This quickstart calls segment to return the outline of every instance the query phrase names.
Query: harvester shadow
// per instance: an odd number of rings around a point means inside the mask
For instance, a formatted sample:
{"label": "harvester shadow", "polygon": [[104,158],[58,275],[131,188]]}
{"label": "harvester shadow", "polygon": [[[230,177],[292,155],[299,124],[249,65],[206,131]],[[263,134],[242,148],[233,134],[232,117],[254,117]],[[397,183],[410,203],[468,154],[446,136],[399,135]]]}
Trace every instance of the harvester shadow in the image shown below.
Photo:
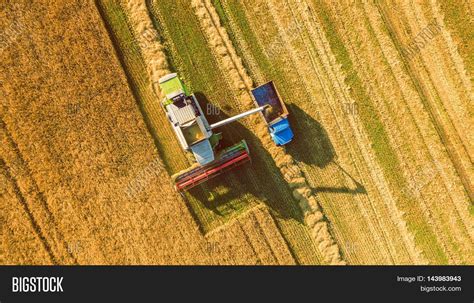
{"label": "harvester shadow", "polygon": [[[245,138],[249,147],[252,160],[251,164],[244,164],[202,184],[188,191],[191,196],[198,200],[207,208],[219,215],[223,215],[238,209],[243,197],[251,198],[253,196],[264,202],[272,210],[274,215],[283,218],[292,218],[303,223],[303,216],[297,205],[284,202],[291,200],[289,191],[276,180],[283,177],[267,150],[262,146],[259,139],[238,121],[219,128],[214,132],[221,132],[223,136],[220,144],[220,148],[232,145]],[[197,92],[195,95],[210,124],[220,121],[229,117],[222,109],[210,103],[204,94]],[[228,113],[232,108],[225,108]],[[238,112],[232,112],[232,116]]]}
{"label": "harvester shadow", "polygon": [[336,161],[337,155],[333,145],[330,140],[328,134],[321,124],[296,105],[292,104],[288,106],[290,114],[289,119],[295,134],[295,140],[287,146],[287,152],[292,155],[295,160],[310,165],[314,165],[322,169],[326,167],[331,163],[337,166],[340,171],[351,179],[355,185],[355,189],[344,186],[338,187],[319,186],[311,188],[316,192],[336,193],[359,194],[367,194],[366,189],[361,183],[356,180],[342,167]]}

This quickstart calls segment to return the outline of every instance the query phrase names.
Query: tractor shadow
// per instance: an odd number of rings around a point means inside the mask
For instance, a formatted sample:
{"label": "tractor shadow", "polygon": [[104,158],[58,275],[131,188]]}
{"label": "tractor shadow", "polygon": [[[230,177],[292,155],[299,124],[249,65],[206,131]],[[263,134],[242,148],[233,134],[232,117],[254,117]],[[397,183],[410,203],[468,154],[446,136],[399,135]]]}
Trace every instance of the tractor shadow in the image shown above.
{"label": "tractor shadow", "polygon": [[[252,162],[237,167],[199,185],[189,190],[188,194],[197,200],[214,213],[221,216],[240,210],[244,207],[242,200],[249,199],[253,196],[262,201],[273,210],[273,214],[282,218],[292,218],[303,223],[303,214],[296,203],[290,203],[286,201],[293,201],[289,192],[278,180],[283,180],[280,170],[276,166],[270,154],[261,144],[260,140],[239,121],[237,121],[214,130],[216,132],[221,132],[223,136],[219,148],[224,148],[245,139],[249,147]],[[209,101],[204,94],[196,91],[195,95],[204,113],[210,124],[220,121],[229,117],[227,113],[231,111],[231,107],[220,108]],[[232,116],[239,112],[232,112]]]}
{"label": "tractor shadow", "polygon": [[319,122],[315,120],[296,105],[292,104],[287,106],[290,113],[289,118],[290,124],[295,134],[295,139],[287,147],[287,151],[296,161],[311,165],[315,165],[321,168],[325,167],[337,157],[333,146],[326,131]]}
{"label": "tractor shadow", "polygon": [[290,113],[289,117],[290,123],[295,134],[295,139],[287,146],[286,150],[296,161],[300,162],[323,169],[331,164],[336,166],[340,172],[351,179],[355,185],[354,189],[345,186],[337,187],[318,186],[312,188],[315,193],[334,193],[357,194],[367,194],[366,190],[364,186],[350,175],[337,161],[337,155],[334,147],[330,140],[327,132],[321,124],[310,116],[296,105],[292,104],[287,106]]}

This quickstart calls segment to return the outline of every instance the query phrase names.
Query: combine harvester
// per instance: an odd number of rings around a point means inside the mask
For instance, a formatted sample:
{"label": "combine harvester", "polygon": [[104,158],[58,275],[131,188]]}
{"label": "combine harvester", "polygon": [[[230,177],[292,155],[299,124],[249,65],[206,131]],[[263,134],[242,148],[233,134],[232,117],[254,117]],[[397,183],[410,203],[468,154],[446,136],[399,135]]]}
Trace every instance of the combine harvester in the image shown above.
{"label": "combine harvester", "polygon": [[213,133],[214,129],[225,125],[252,114],[260,112],[262,113],[274,142],[278,145],[282,145],[291,141],[293,134],[286,118],[288,113],[284,104],[280,99],[272,81],[251,91],[258,107],[210,125],[207,120],[194,94],[190,94],[175,72],[163,77],[159,81],[159,85],[165,95],[162,105],[183,149],[193,153],[197,163],[190,168],[173,176],[175,187],[179,192],[185,191],[220,174],[225,171],[250,161],[249,150],[245,140],[224,149],[218,150],[218,144],[222,137],[222,133]]}

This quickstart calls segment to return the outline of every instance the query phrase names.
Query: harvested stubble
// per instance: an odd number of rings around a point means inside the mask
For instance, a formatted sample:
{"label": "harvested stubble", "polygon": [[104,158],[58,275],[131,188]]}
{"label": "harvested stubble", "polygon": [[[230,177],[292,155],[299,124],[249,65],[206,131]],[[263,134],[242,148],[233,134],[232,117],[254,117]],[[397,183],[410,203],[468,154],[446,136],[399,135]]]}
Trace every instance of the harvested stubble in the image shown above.
{"label": "harvested stubble", "polygon": [[[305,222],[311,230],[312,235],[326,262],[333,264],[345,264],[345,262],[341,257],[338,247],[329,231],[328,224],[323,215],[317,202],[308,185],[304,180],[303,174],[290,155],[285,153],[285,149],[280,147],[276,147],[272,141],[266,130],[266,126],[263,121],[253,117],[250,123],[252,129],[261,140],[263,145],[270,153],[275,160],[276,164],[281,171],[286,181],[290,184],[293,189],[293,196],[297,201],[305,217]],[[223,71],[227,74],[234,89],[240,96],[239,100],[246,109],[254,108],[254,105],[249,92],[252,87],[253,83],[242,64],[242,60],[237,55],[231,41],[228,36],[225,28],[220,25],[219,17],[210,1],[193,0],[191,3],[201,23],[203,29],[208,38],[208,41],[222,67]]]}
{"label": "harvested stubble", "polygon": [[[221,73],[220,64],[216,59],[207,42],[207,38],[201,29],[199,21],[194,15],[194,11],[189,2],[184,1],[157,1],[150,5],[152,14],[155,18],[154,24],[160,28],[160,34],[162,34],[172,62],[181,75],[186,78],[186,83],[191,86],[193,91],[203,91],[213,104],[231,114],[239,113],[245,109],[240,102],[235,102],[239,92],[234,90],[230,84],[231,80],[226,73]],[[253,133],[233,124],[223,129],[226,138],[233,140],[245,138],[249,144],[254,159],[243,187],[232,191],[238,193],[240,201],[247,203],[243,198],[249,194],[241,197],[242,193],[250,192],[259,197],[258,203],[268,205],[275,217],[275,222],[288,244],[298,263],[309,264],[321,263],[321,257],[315,244],[311,239],[308,228],[304,225],[302,215],[298,205],[294,201],[285,181],[271,156]],[[175,19],[186,20],[182,23],[176,24]],[[175,14],[164,14],[171,11]],[[218,195],[216,201],[221,200]]]}
{"label": "harvested stubble", "polygon": [[[407,223],[416,236],[416,242],[431,262],[438,263],[462,263],[469,262],[473,247],[472,242],[472,217],[469,218],[468,208],[469,200],[463,190],[461,181],[464,177],[452,155],[453,146],[443,138],[443,132],[452,132],[449,136],[450,140],[457,140],[457,134],[453,133],[441,104],[446,97],[442,92],[445,86],[455,82],[462,84],[458,87],[452,86],[448,89],[462,97],[466,81],[447,81],[442,85],[439,81],[448,77],[463,77],[458,75],[449,75],[454,68],[445,68],[441,74],[439,66],[454,61],[440,57],[433,59],[433,47],[439,48],[435,56],[452,52],[453,48],[447,53],[445,44],[439,43],[440,35],[429,41],[415,58],[404,58],[402,46],[409,44],[417,33],[422,32],[432,18],[422,16],[419,8],[402,6],[396,11],[387,6],[368,4],[355,6],[353,10],[359,14],[348,16],[340,16],[335,13],[341,10],[335,3],[328,3],[335,17],[335,25],[344,45],[350,45],[347,50],[362,81],[368,85],[371,99],[380,116],[389,141],[387,146],[392,145],[401,170],[393,170],[385,176],[392,181],[391,187],[399,188],[397,204],[404,213]],[[460,98],[447,107],[462,104],[466,99]],[[428,64],[424,67],[417,62],[425,57]],[[420,25],[415,27],[415,20],[426,20]],[[457,118],[465,123],[469,120],[461,115]],[[439,107],[435,111],[437,117],[431,112],[433,107]],[[361,44],[361,37],[365,37],[364,44]],[[425,74],[424,80],[418,76]],[[372,64],[367,64],[367,57]],[[462,147],[456,153],[462,152]],[[415,18],[410,16],[417,13]]]}
{"label": "harvested stubble", "polygon": [[[229,223],[221,222],[219,228],[210,230],[212,231],[205,236],[214,239],[213,241],[208,241],[205,246],[206,250],[212,255],[212,262],[220,264],[247,264],[260,263],[267,264],[269,260],[266,256],[280,255],[279,260],[273,260],[272,263],[279,262],[290,264],[295,262],[289,253],[290,259],[285,259],[280,251],[289,251],[288,247],[284,241],[279,243],[284,247],[276,246],[279,252],[274,252],[270,249],[264,250],[260,256],[256,258],[252,253],[251,243],[246,240],[247,236],[241,232],[237,234],[234,233],[232,228],[228,228]],[[144,27],[143,24],[148,24],[149,20],[144,20],[146,15],[143,14],[146,7],[139,3],[136,4],[128,2],[124,11],[127,13],[134,36],[138,36],[140,32],[139,28],[147,28],[143,31],[149,35],[151,29]],[[163,53],[153,52],[149,53],[147,59],[147,49],[152,48],[154,43],[161,44],[157,39],[146,39],[146,41],[141,41],[137,38],[138,41],[133,41],[139,46],[145,60],[145,65],[152,64],[157,61],[153,56],[159,56],[162,58]],[[119,39],[123,38],[123,33],[119,33],[121,29],[115,21],[112,26],[117,33]],[[280,235],[278,228],[273,225],[271,230],[267,229],[269,234]],[[104,8],[111,13],[113,5],[108,2],[104,2]],[[156,128],[158,137],[162,137],[166,128]],[[226,219],[231,220],[231,218],[239,215],[239,212],[235,212]],[[152,74],[154,69],[147,68],[150,78],[154,77]],[[155,117],[150,115],[151,123],[157,123]],[[177,153],[165,147],[164,152],[169,153]],[[222,236],[219,241],[215,241],[215,237],[218,234]],[[239,200],[246,203],[247,195]],[[260,239],[261,234],[254,240],[258,242],[264,240]],[[203,206],[193,209],[197,211],[203,210]],[[149,108],[144,113],[145,115],[149,113]],[[193,196],[187,195],[187,198],[194,198]],[[141,91],[147,87],[140,87]],[[131,77],[137,76],[134,72]],[[234,249],[226,249],[231,246]],[[248,201],[252,202],[251,196]],[[134,10],[132,14],[129,9]],[[155,88],[159,94],[158,87]],[[184,200],[179,202],[185,204]],[[204,211],[211,212],[205,208]],[[157,69],[164,70],[164,67]],[[215,194],[214,190],[210,193]],[[161,49],[161,45],[157,48]],[[151,36],[156,36],[156,33]],[[207,228],[206,232],[210,231]],[[160,61],[164,63],[167,61]],[[155,107],[158,106],[156,102]],[[202,203],[198,201],[195,203]],[[203,213],[200,215],[207,215]]]}
{"label": "harvested stubble", "polygon": [[[357,115],[348,115],[341,106],[345,103],[353,104],[354,100],[360,101],[358,95],[353,99],[352,92],[360,90],[351,80],[348,87],[346,79],[353,79],[354,75],[349,72],[350,77],[344,75],[345,70],[339,70],[340,62],[344,62],[337,52],[334,57],[334,40],[324,23],[320,23],[319,16],[324,15],[319,4],[308,6],[308,1],[298,2],[290,1],[284,5],[278,1],[238,2],[229,0],[218,3],[225,14],[224,18],[230,27],[236,42],[244,56],[246,62],[255,62],[247,65],[252,68],[258,62],[258,71],[251,70],[252,75],[263,75],[277,80],[284,99],[296,103],[309,116],[323,124],[327,130],[341,167],[349,168],[349,173],[365,187],[367,194],[344,195],[334,191],[343,184],[355,180],[344,180],[344,174],[331,163],[318,168],[299,162],[312,187],[322,188],[317,194],[325,212],[330,218],[332,229],[346,256],[354,263],[422,263],[426,262],[413,240],[413,233],[408,229],[397,202],[397,193],[393,191],[391,179],[385,177],[387,167],[379,163],[377,157],[386,155],[372,150],[371,146],[384,147],[384,142],[374,136],[374,131],[366,133],[367,121],[361,121]],[[367,122],[378,132],[377,115],[370,115],[375,118]],[[299,129],[305,129],[305,136],[313,132],[302,123]],[[310,160],[318,163],[322,161],[317,154]],[[359,104],[360,111],[368,112],[364,104]],[[308,118],[300,114],[301,122]],[[388,174],[393,174],[391,166]],[[318,150],[322,154],[326,150]]]}

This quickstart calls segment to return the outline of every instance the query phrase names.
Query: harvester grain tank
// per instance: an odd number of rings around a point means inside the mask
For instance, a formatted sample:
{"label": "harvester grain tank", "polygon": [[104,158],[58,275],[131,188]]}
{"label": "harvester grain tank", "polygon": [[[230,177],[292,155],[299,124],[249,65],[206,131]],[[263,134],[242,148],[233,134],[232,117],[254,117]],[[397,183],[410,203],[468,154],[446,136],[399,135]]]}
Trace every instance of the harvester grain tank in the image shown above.
{"label": "harvester grain tank", "polygon": [[[158,82],[165,95],[162,105],[182,148],[193,153],[197,163],[192,167],[174,176],[175,187],[179,191],[187,190],[234,167],[239,166],[250,161],[249,150],[245,140],[224,149],[218,151],[218,143],[222,137],[222,133],[214,133],[213,130],[247,116],[268,110],[274,114],[263,114],[275,143],[280,145],[288,143],[291,139],[288,133],[288,128],[279,123],[285,120],[288,113],[284,105],[278,98],[276,90],[271,82],[272,87],[262,86],[252,91],[253,92],[258,107],[210,125],[207,120],[194,94],[190,94],[175,72],[163,77]],[[278,114],[279,118],[273,115]]]}

